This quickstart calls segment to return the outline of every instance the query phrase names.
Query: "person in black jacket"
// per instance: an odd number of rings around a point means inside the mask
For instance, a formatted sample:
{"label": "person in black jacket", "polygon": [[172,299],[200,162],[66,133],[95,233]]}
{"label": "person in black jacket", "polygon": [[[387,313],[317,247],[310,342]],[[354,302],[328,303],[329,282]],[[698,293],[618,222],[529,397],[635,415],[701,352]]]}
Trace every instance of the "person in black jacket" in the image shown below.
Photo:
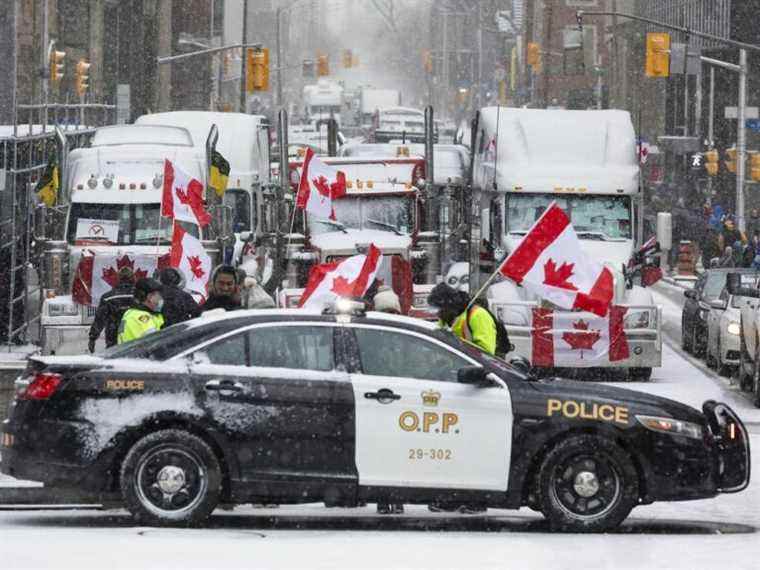
{"label": "person in black jacket", "polygon": [[134,275],[131,267],[122,267],[118,273],[118,283],[113,289],[102,296],[99,303],[94,320],[90,328],[88,348],[90,353],[94,353],[96,341],[105,327],[105,339],[106,347],[109,348],[117,344],[118,331],[123,315],[133,302],[134,288]]}
{"label": "person in black jacket", "polygon": [[230,265],[223,264],[216,267],[212,273],[211,278],[211,292],[207,300],[201,308],[202,312],[220,308],[230,311],[242,308],[240,293],[240,286],[239,275],[236,269]]}
{"label": "person in black jacket", "polygon": [[191,295],[181,288],[183,277],[179,270],[173,267],[167,267],[160,271],[159,278],[163,288],[162,294],[164,301],[162,312],[165,320],[164,328],[196,317],[201,314],[201,309]]}

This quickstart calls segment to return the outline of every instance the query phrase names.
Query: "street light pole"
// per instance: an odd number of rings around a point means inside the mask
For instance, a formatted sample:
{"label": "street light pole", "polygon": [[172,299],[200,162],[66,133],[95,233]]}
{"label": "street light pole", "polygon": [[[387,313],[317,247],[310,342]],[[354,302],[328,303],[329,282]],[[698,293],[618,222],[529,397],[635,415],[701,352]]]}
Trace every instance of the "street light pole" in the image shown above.
{"label": "street light pole", "polygon": [[[241,74],[240,111],[242,113],[247,113],[247,78],[246,74],[247,62],[247,48],[243,47],[241,54]],[[248,2],[249,0],[243,0],[243,11],[242,34],[242,39],[241,44],[246,45],[247,43]]]}
{"label": "street light pole", "polygon": [[745,163],[746,157],[746,103],[747,53],[745,49],[739,49],[739,76],[737,141],[737,163],[736,186],[736,211],[739,231],[745,232],[746,226],[744,212],[745,208],[744,199],[744,187],[746,167]]}
{"label": "street light pole", "polygon": [[281,20],[282,8],[278,7],[276,11],[276,53],[277,67],[276,71],[277,83],[277,105],[281,106],[283,103],[282,76],[281,74],[282,64],[281,35]]}

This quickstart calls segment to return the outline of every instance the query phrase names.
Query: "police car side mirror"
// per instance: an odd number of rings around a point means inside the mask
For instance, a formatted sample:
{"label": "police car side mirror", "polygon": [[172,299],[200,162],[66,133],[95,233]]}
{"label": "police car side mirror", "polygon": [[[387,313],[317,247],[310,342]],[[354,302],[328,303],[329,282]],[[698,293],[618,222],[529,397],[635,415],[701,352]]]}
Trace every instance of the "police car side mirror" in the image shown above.
{"label": "police car side mirror", "polygon": [[509,364],[515,369],[519,372],[527,376],[531,376],[531,366],[529,362],[526,358],[522,357],[515,357],[509,360]]}
{"label": "police car side mirror", "polygon": [[487,371],[482,366],[465,366],[467,367],[460,368],[457,373],[457,380],[459,383],[473,385],[488,385],[489,383],[487,376]]}

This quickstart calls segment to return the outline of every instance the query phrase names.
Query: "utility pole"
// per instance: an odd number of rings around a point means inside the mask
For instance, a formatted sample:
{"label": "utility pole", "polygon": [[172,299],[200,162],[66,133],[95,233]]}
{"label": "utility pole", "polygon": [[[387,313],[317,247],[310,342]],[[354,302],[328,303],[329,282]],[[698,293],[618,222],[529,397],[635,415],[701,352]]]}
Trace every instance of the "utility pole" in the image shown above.
{"label": "utility pole", "polygon": [[281,36],[281,20],[282,8],[278,7],[276,11],[276,62],[277,67],[276,71],[277,85],[277,105],[282,107],[283,101],[282,76],[281,71],[282,67]]}
{"label": "utility pole", "polygon": [[447,117],[449,116],[448,101],[447,93],[449,90],[449,68],[448,45],[448,11],[443,11],[443,48],[442,52],[443,62],[443,83],[441,91],[442,103],[441,107],[442,107]]}
{"label": "utility pole", "polygon": [[40,103],[43,104],[43,114],[42,121],[43,125],[47,125],[48,119],[48,113],[47,106],[49,94],[49,83],[48,72],[49,64],[48,60],[49,54],[49,35],[48,12],[48,0],[42,0],[42,28],[40,52],[42,85]]}
{"label": "utility pole", "polygon": [[[240,113],[247,113],[247,48],[243,47],[241,53],[241,76]],[[242,34],[242,39],[241,43],[244,46],[247,44],[248,1],[249,0],[243,0],[243,11]]]}

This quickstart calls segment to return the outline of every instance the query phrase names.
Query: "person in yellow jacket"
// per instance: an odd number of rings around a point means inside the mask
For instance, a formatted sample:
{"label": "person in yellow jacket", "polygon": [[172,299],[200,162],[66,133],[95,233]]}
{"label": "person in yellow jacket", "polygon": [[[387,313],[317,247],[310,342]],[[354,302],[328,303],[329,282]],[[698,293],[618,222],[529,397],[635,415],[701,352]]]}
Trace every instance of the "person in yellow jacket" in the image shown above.
{"label": "person in yellow jacket", "polygon": [[121,344],[138,339],[161,329],[164,325],[164,318],[161,312],[163,307],[162,286],[158,281],[148,278],[142,278],[135,284],[134,299],[135,303],[124,313],[119,327],[118,344]]}
{"label": "person in yellow jacket", "polygon": [[468,310],[469,297],[467,293],[455,289],[444,283],[440,283],[433,288],[427,300],[429,305],[438,308],[440,323],[450,328],[459,338],[476,345],[489,354],[495,355],[497,342],[497,336],[496,323],[488,311],[474,303]]}

